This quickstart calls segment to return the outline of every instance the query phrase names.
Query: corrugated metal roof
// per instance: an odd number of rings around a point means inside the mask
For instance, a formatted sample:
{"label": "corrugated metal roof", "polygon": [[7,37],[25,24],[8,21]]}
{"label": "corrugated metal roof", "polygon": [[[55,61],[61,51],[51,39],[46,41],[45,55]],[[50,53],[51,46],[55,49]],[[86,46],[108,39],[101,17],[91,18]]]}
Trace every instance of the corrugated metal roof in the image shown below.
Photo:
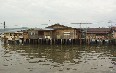
{"label": "corrugated metal roof", "polygon": [[111,28],[87,28],[86,31],[87,29],[87,33],[106,33],[110,32]]}

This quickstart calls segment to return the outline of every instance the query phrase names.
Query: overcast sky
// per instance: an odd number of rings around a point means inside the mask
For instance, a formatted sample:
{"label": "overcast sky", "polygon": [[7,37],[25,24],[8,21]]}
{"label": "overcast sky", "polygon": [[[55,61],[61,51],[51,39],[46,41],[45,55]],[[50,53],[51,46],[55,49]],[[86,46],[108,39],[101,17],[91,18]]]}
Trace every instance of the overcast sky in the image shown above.
{"label": "overcast sky", "polygon": [[6,21],[6,26],[9,27],[41,27],[39,28],[44,27],[48,25],[41,25],[43,24],[54,25],[52,24],[59,23],[63,25],[75,27],[79,27],[79,25],[70,24],[70,23],[74,23],[85,22],[94,23],[90,25],[84,25],[81,27],[106,27],[110,25],[111,25],[111,23],[107,23],[112,20],[112,25],[115,25],[116,21],[116,0],[0,0],[0,23],[3,23],[1,22]]}

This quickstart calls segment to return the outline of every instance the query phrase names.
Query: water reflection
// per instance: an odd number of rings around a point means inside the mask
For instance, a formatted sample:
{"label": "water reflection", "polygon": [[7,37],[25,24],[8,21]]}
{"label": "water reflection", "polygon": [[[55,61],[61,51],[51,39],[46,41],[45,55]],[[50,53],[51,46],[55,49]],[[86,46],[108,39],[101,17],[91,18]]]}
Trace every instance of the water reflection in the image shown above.
{"label": "water reflection", "polygon": [[[23,72],[21,73],[29,72],[38,73],[38,71],[41,73],[65,73],[63,72],[70,73],[78,73],[76,72],[83,73],[116,73],[116,47],[114,46],[87,46],[67,45],[10,45],[6,44],[8,45],[2,45],[0,53],[1,54],[1,58],[4,61],[0,60],[0,64],[2,64],[4,65],[0,67],[3,68],[3,69],[7,67],[9,68],[8,70],[13,73],[13,72],[15,73],[15,71],[13,70],[11,70],[15,68],[19,73]],[[3,73],[7,73],[8,72],[3,70]]]}

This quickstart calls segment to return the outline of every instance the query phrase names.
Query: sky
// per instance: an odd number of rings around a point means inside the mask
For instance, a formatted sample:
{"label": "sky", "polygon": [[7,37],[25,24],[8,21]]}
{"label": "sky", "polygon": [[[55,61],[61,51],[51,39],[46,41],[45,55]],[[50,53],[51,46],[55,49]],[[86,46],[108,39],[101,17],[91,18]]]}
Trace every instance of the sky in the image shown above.
{"label": "sky", "polygon": [[[83,25],[81,26],[84,27],[108,27],[112,25],[115,26],[116,22],[116,0],[0,0],[0,23],[6,22],[6,27],[8,28],[15,27],[19,27],[40,28],[46,27],[52,25],[56,23],[58,23],[62,25],[78,28],[79,28],[79,25],[77,24],[70,24],[73,23],[91,23],[93,24]],[[0,28],[2,28],[2,24],[0,24]],[[48,25],[43,25],[46,24]],[[108,23],[109,22],[111,23]]]}

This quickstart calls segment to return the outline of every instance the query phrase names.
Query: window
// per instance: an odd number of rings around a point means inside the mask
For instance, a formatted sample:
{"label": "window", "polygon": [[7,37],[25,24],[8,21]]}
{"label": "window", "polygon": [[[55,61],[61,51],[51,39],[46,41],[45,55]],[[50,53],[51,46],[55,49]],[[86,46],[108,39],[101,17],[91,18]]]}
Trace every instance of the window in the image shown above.
{"label": "window", "polygon": [[31,35],[33,35],[33,32],[31,32]]}

